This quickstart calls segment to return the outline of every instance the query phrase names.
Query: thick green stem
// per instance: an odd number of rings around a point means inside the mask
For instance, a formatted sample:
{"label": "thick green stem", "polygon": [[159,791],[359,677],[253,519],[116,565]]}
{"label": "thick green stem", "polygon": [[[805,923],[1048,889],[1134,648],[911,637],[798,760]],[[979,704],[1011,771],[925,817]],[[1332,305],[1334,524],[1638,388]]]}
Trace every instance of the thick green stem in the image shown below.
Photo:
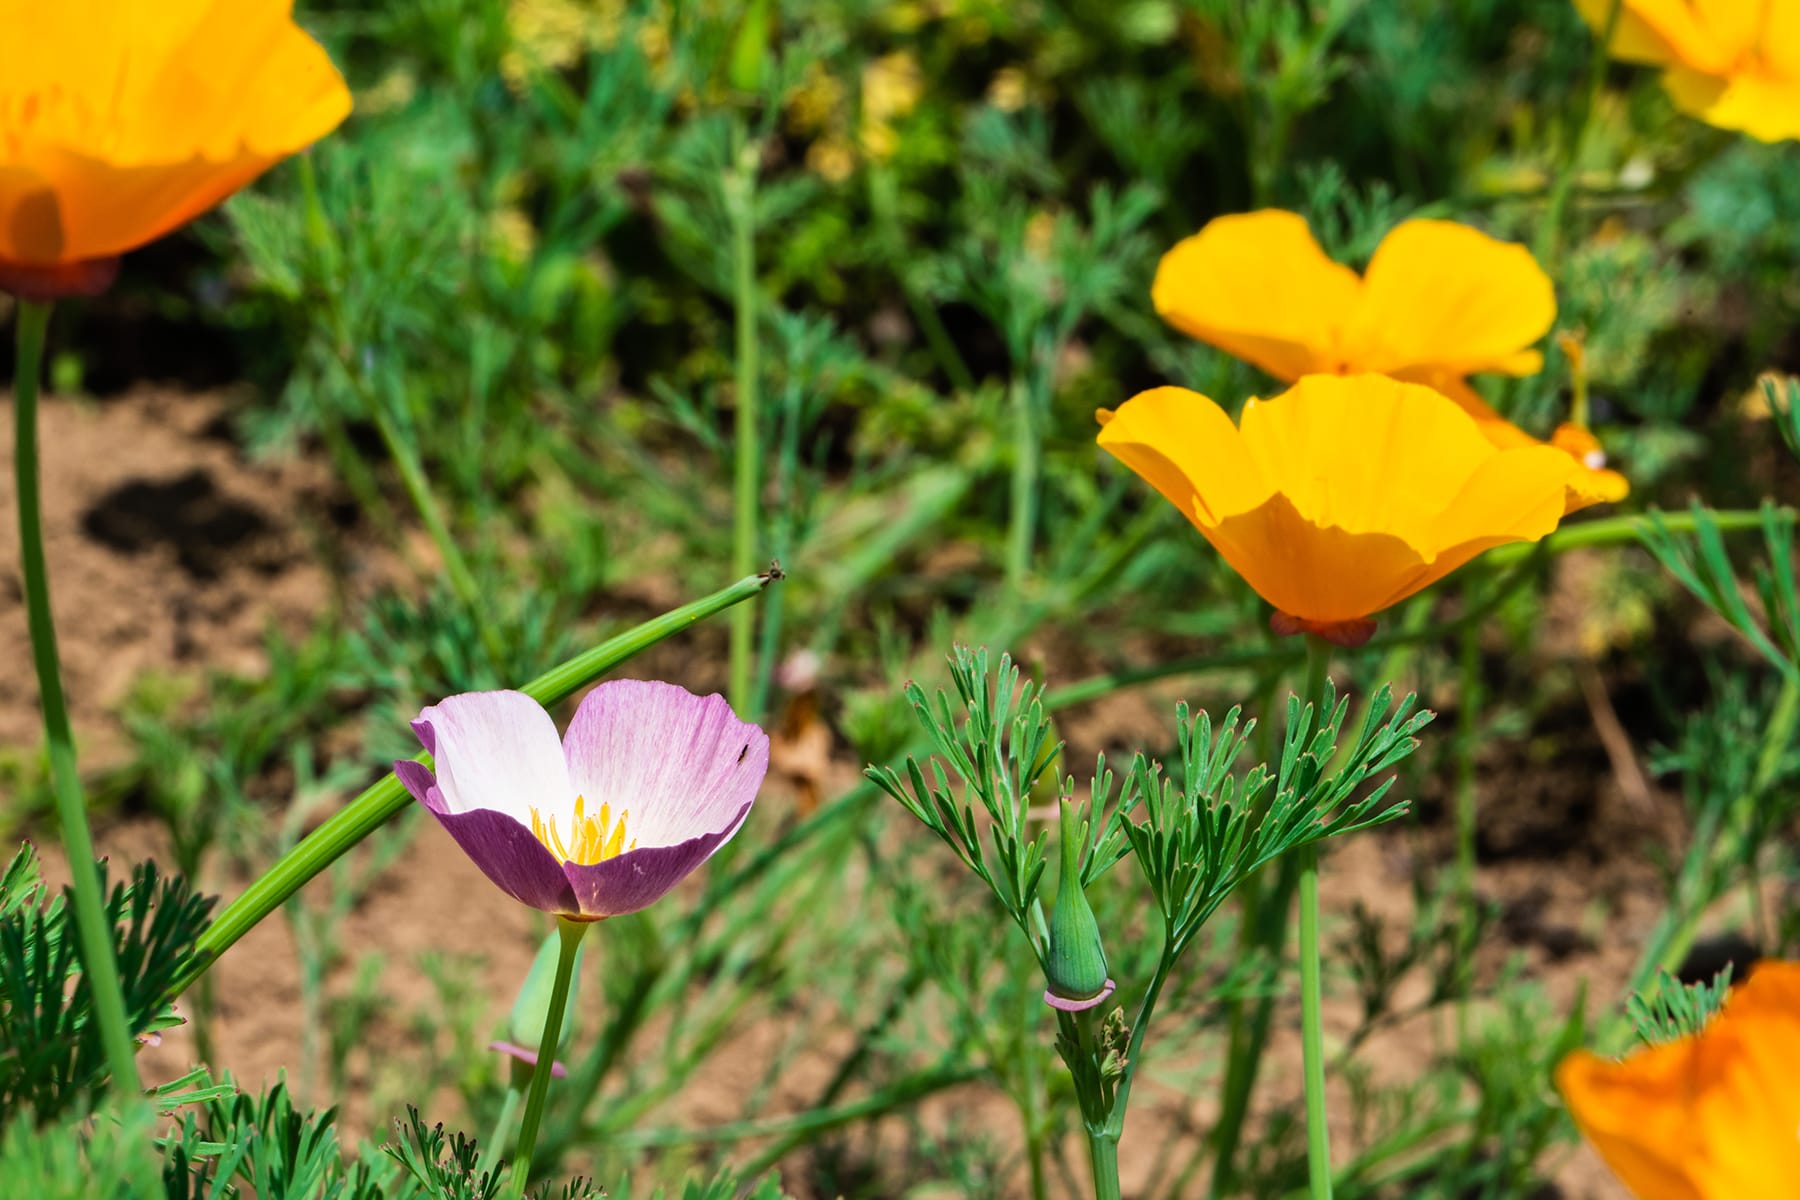
{"label": "thick green stem", "polygon": [[[726,181],[727,201],[731,225],[736,346],[735,359],[735,446],[732,567],[734,574],[746,574],[755,568],[756,556],[760,459],[758,401],[759,381],[755,247],[754,158],[746,158]],[[740,717],[754,722],[759,717],[752,709],[752,671],[753,613],[746,608],[730,615],[729,695]]]}
{"label": "thick green stem", "polygon": [[78,773],[72,733],[62,685],[41,528],[39,466],[37,450],[37,408],[41,365],[51,305],[21,300],[17,309],[14,393],[15,415],[14,457],[23,587],[60,833],[69,864],[82,963],[102,1041],[116,1086],[138,1093],[142,1087],[135,1063],[135,1045],[128,1021],[93,843]]}
{"label": "thick green stem", "polygon": [[[279,859],[221,912],[198,940],[194,955],[170,991],[176,996],[201,976],[220,955],[321,871],[405,807],[411,797],[391,772],[364,792]],[[779,575],[751,575],[696,602],[671,611],[611,639],[561,664],[519,689],[547,706],[558,703],[627,659],[668,637],[758,594]]]}
{"label": "thick green stem", "polygon": [[1121,1194],[1118,1161],[1118,1139],[1108,1132],[1089,1130],[1088,1137],[1094,1186],[1095,1200],[1120,1200]]}
{"label": "thick green stem", "polygon": [[558,929],[560,940],[558,964],[546,1016],[543,1035],[533,1069],[511,1175],[511,1195],[516,1199],[523,1196],[530,1172],[532,1158],[564,1018],[564,1013],[581,939],[593,922],[558,916]]}
{"label": "thick green stem", "polygon": [[[1301,983],[1303,1067],[1310,1189],[1313,1200],[1329,1200],[1332,1194],[1329,1140],[1326,1112],[1322,1006],[1322,966],[1319,931],[1318,851],[1312,843],[1300,850],[1298,948]],[[1331,648],[1323,640],[1308,634],[1307,701],[1321,703]]]}

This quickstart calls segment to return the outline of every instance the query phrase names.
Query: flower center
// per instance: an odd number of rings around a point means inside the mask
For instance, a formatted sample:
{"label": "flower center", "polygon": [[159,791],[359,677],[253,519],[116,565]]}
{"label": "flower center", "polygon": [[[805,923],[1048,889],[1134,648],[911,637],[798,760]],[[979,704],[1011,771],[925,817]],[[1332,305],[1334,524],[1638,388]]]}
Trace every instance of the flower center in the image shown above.
{"label": "flower center", "polygon": [[597,814],[586,813],[584,797],[578,796],[574,807],[569,838],[566,843],[557,828],[555,815],[545,820],[535,807],[531,809],[531,827],[534,837],[561,861],[585,865],[597,864],[637,848],[636,839],[626,844],[627,811],[622,810],[615,820],[608,804],[602,803]]}

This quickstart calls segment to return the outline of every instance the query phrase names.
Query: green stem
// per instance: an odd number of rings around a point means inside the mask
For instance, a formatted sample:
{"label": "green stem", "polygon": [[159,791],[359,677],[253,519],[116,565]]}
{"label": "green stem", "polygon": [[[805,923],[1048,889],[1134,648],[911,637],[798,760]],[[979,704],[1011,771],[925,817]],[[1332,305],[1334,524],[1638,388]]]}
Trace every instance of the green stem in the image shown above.
{"label": "green stem", "polygon": [[[1221,1086],[1221,1115],[1213,1134],[1215,1160],[1209,1194],[1215,1198],[1230,1195],[1235,1182],[1237,1150],[1271,1026],[1275,997],[1271,992],[1259,996],[1249,1018],[1245,1020],[1241,1004],[1234,1011],[1225,1076]],[[1265,894],[1244,896],[1245,934],[1239,944],[1247,954],[1259,948],[1278,969],[1284,958],[1289,912],[1297,886],[1298,876],[1295,860],[1283,858],[1277,865],[1277,874],[1271,889]],[[1263,880],[1261,871],[1247,882]]]}
{"label": "green stem", "polygon": [[1013,390],[1014,440],[1006,566],[1006,591],[1011,611],[1017,611],[1030,570],[1036,525],[1041,459],[1041,405],[1035,378],[1042,368],[1033,354],[1021,367],[1022,373],[1014,378]]}
{"label": "green stem", "polygon": [[[405,807],[411,797],[391,772],[365,791],[284,855],[221,912],[199,939],[192,958],[169,993],[176,996],[201,976],[217,958],[321,871]],[[641,651],[694,624],[753,597],[780,576],[755,575],[616,636],[551,669],[520,689],[546,706],[556,704]]]}
{"label": "green stem", "polygon": [[1579,165],[1580,155],[1604,77],[1606,57],[1622,6],[1621,0],[1612,0],[1603,27],[1596,36],[1590,54],[1586,86],[1580,107],[1577,111],[1575,128],[1551,189],[1536,241],[1537,259],[1544,264],[1552,263],[1560,251],[1566,205]]}
{"label": "green stem", "polygon": [[558,929],[560,940],[558,964],[545,1020],[544,1031],[525,1104],[511,1180],[511,1195],[516,1199],[523,1196],[531,1168],[531,1163],[563,1022],[564,1013],[580,942],[593,922],[558,916]]}
{"label": "green stem", "polygon": [[14,392],[15,414],[14,454],[23,588],[61,836],[70,871],[82,965],[115,1085],[136,1094],[143,1089],[135,1064],[135,1048],[119,978],[115,951],[78,772],[71,727],[62,685],[41,528],[37,419],[40,372],[51,305],[21,300],[17,308]]}
{"label": "green stem", "polygon": [[[1317,845],[1309,844],[1300,851],[1298,891],[1299,905],[1298,949],[1301,982],[1302,1042],[1309,1176],[1313,1200],[1330,1200],[1332,1193],[1329,1139],[1326,1113],[1322,1005],[1322,962],[1320,953],[1318,859]],[[1307,701],[1321,704],[1330,656],[1330,645],[1318,637],[1308,634]]]}
{"label": "green stem", "polygon": [[1321,961],[1319,941],[1319,911],[1317,847],[1309,844],[1300,851],[1298,944],[1301,980],[1303,1059],[1309,1176],[1313,1200],[1328,1200],[1332,1194],[1328,1134],[1325,1104],[1324,1051],[1323,1047]]}
{"label": "green stem", "polygon": [[475,579],[450,530],[413,447],[401,434],[383,403],[378,398],[371,405],[378,431],[401,477],[402,484],[439,553],[452,588],[477,630],[490,664],[496,672],[504,673],[508,667],[504,643],[488,618],[486,604]]}
{"label": "green stem", "polygon": [[[735,361],[735,447],[732,562],[733,574],[747,574],[754,569],[756,558],[760,450],[757,390],[759,381],[755,247],[754,160],[742,161],[725,183],[732,235],[736,348]],[[739,716],[748,721],[759,719],[751,707],[754,613],[744,608],[730,615],[729,694]]]}
{"label": "green stem", "polygon": [[479,1144],[484,1156],[489,1156],[489,1162],[497,1161],[497,1157],[503,1153],[506,1135],[515,1117],[522,1094],[519,1088],[509,1083],[504,1094],[502,1106],[486,1141]]}
{"label": "green stem", "polygon": [[1089,1129],[1088,1138],[1094,1186],[1095,1200],[1120,1200],[1121,1194],[1119,1178],[1118,1155],[1119,1142],[1116,1137],[1104,1130],[1098,1131]]}

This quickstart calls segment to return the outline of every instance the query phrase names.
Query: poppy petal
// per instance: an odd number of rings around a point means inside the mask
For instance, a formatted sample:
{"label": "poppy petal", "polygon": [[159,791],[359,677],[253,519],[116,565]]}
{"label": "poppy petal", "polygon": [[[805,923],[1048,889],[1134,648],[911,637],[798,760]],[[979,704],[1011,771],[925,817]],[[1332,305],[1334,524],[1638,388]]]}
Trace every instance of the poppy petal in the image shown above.
{"label": "poppy petal", "polygon": [[1487,370],[1521,376],[1541,368],[1541,355],[1529,349],[1553,325],[1556,309],[1553,285],[1526,247],[1497,240],[1468,226],[1438,220],[1409,220],[1394,228],[1379,245],[1366,272],[1361,302],[1345,334],[1346,356],[1359,369],[1394,374],[1422,366],[1438,367],[1458,376]]}
{"label": "poppy petal", "polygon": [[[1574,0],[1574,6],[1597,37],[1603,32],[1613,8],[1618,7],[1612,39],[1607,52],[1613,57],[1623,61],[1665,66],[1678,60],[1679,52],[1668,36],[1659,31],[1659,27],[1633,10],[1633,5],[1617,4],[1615,0]],[[1677,34],[1691,31],[1691,25],[1677,29]]]}
{"label": "poppy petal", "polygon": [[748,801],[727,820],[726,828],[671,845],[655,845],[633,850],[595,864],[563,863],[562,870],[579,903],[581,915],[592,918],[618,916],[641,910],[662,897],[707,860],[734,834],[751,807]]}
{"label": "poppy petal", "polygon": [[1642,1200],[1719,1200],[1790,1195],[1800,1172],[1800,1090],[1792,1065],[1800,1059],[1800,963],[1762,962],[1729,996],[1722,1011],[1696,1035],[1640,1050],[1621,1061],[1609,1061],[1580,1050],[1560,1063],[1555,1079],[1579,1127],[1617,1175]]}
{"label": "poppy petal", "polygon": [[1339,371],[1343,364],[1338,331],[1356,307],[1362,284],[1355,272],[1328,258],[1313,237],[1303,216],[1277,209],[1218,217],[1196,234],[1179,243],[1161,258],[1151,290],[1155,310],[1174,328],[1255,364],[1282,380],[1291,381],[1307,373]]}
{"label": "poppy petal", "polygon": [[[0,121],[9,125],[0,158],[0,261],[36,265],[112,257],[142,245],[207,210],[278,161],[331,131],[351,109],[350,92],[322,48],[293,23],[289,0],[173,0],[155,5],[98,4],[74,0],[45,5],[25,0],[0,0],[0,29],[29,28],[32,37],[0,39]],[[10,115],[22,109],[34,115],[22,126]]]}
{"label": "poppy petal", "polygon": [[1511,450],[1492,450],[1433,521],[1430,551],[1435,567],[1448,557],[1458,560],[1436,574],[1446,573],[1478,551],[1457,558],[1460,548],[1482,541],[1482,549],[1512,541],[1534,541],[1554,530],[1564,513],[1564,493],[1579,465],[1568,454],[1546,444]]}
{"label": "poppy petal", "polygon": [[1273,492],[1246,450],[1238,428],[1210,398],[1183,388],[1163,387],[1138,394],[1105,419],[1097,443],[1148,482],[1193,522],[1203,525],[1261,506]]}
{"label": "poppy petal", "polygon": [[1304,621],[1331,625],[1371,615],[1421,588],[1427,565],[1417,551],[1400,538],[1383,532],[1353,532],[1333,527],[1321,527],[1300,514],[1284,495],[1277,494],[1256,509],[1225,518],[1215,526],[1199,526],[1201,533],[1251,587],[1277,610]]}
{"label": "poppy petal", "polygon": [[768,765],[768,739],[761,729],[738,719],[722,695],[698,696],[679,686],[659,681],[617,680],[600,684],[583,699],[566,732],[564,746],[571,785],[591,809],[607,804],[614,814],[628,813],[626,840],[641,847],[672,846],[703,835],[721,834],[728,839],[761,786]]}
{"label": "poppy petal", "polygon": [[1429,521],[1493,450],[1470,417],[1432,390],[1379,375],[1310,375],[1283,393],[1277,402],[1250,401],[1240,422],[1246,447],[1266,478],[1281,480],[1281,491],[1309,521],[1355,532],[1376,531],[1395,534],[1424,551]]}
{"label": "poppy petal", "polygon": [[1770,74],[1748,72],[1725,77],[1677,67],[1664,73],[1663,85],[1677,107],[1717,127],[1741,132],[1762,141],[1769,142],[1800,138],[1800,74],[1785,78]]}
{"label": "poppy petal", "polygon": [[547,912],[581,916],[582,908],[561,863],[542,845],[527,827],[507,813],[486,809],[455,813],[432,809],[433,816],[492,883],[521,903]]}
{"label": "poppy petal", "polygon": [[458,694],[423,710],[414,726],[427,750],[434,755],[436,784],[441,793],[446,814],[488,810],[507,814],[528,832],[533,808],[559,816],[572,806],[574,798],[556,729],[548,713],[532,698],[515,690]]}

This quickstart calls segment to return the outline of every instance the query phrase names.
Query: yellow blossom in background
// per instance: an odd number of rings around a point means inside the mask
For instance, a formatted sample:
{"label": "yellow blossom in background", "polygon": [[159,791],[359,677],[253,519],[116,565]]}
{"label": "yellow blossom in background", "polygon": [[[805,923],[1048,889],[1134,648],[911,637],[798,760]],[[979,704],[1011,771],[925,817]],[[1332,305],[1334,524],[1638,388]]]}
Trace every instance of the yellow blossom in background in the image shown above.
{"label": "yellow blossom in background", "polygon": [[923,77],[918,62],[910,52],[898,51],[883,56],[868,64],[862,72],[860,124],[858,140],[864,153],[877,160],[890,157],[898,145],[892,122],[911,113],[923,94]]}
{"label": "yellow blossom in background", "polygon": [[1058,223],[1056,216],[1049,211],[1037,210],[1026,221],[1022,243],[1025,254],[1036,260],[1041,261],[1049,259],[1055,246]]}
{"label": "yellow blossom in background", "polygon": [[39,298],[99,290],[111,279],[118,256],[161,236],[212,207],[274,164],[334,129],[351,110],[350,92],[322,48],[291,20],[291,0],[54,0],[0,0],[0,186],[0,288]]}
{"label": "yellow blossom in background", "polygon": [[487,242],[493,253],[503,261],[515,267],[529,261],[537,243],[537,231],[529,216],[517,206],[507,206],[492,212],[487,222]]}
{"label": "yellow blossom in background", "polygon": [[854,170],[856,161],[854,148],[847,139],[839,135],[828,135],[812,143],[807,149],[806,160],[808,168],[830,183],[840,183],[849,178]]}
{"label": "yellow blossom in background", "polygon": [[[1497,414],[1467,383],[1468,375],[1487,372],[1526,376],[1542,369],[1542,354],[1531,347],[1549,330],[1557,314],[1553,286],[1528,250],[1451,221],[1406,220],[1386,235],[1362,275],[1326,256],[1302,216],[1278,209],[1218,217],[1163,255],[1153,282],[1152,299],[1158,313],[1176,329],[1254,364],[1288,383],[1307,375],[1373,372],[1435,388],[1463,406],[1497,448],[1510,449],[1542,443]],[[1610,471],[1602,478],[1580,480],[1569,490],[1569,510],[1627,494],[1624,476]],[[1584,451],[1575,458],[1591,471],[1594,456]]]}
{"label": "yellow blossom in background", "polygon": [[1604,1160],[1640,1200],[1788,1200],[1800,1193],[1800,962],[1764,962],[1731,992],[1722,1011],[1697,1035],[1639,1050],[1621,1061],[1606,1060],[1581,1050],[1559,1064],[1556,1081],[1579,1127]]}
{"label": "yellow blossom in background", "polygon": [[[1800,137],[1800,0],[1622,0],[1608,49],[1615,58],[1663,67],[1663,86],[1678,107],[1710,124],[1770,142]],[[1596,33],[1604,29],[1615,0],[1575,0],[1577,8]]]}
{"label": "yellow blossom in background", "polygon": [[841,121],[846,97],[846,87],[822,62],[815,60],[809,64],[801,82],[790,90],[786,98],[786,118],[789,129],[797,135],[807,136],[820,132]]}
{"label": "yellow blossom in background", "polygon": [[624,0],[512,0],[507,9],[507,29],[511,44],[501,59],[501,71],[509,86],[518,91],[533,70],[561,70],[574,65],[591,52],[607,49],[616,44],[624,19]]}
{"label": "yellow blossom in background", "polygon": [[1099,443],[1176,505],[1239,575],[1276,610],[1271,624],[1279,633],[1312,632],[1344,645],[1358,645],[1374,631],[1373,615],[1412,595],[1494,545],[1539,539],[1557,526],[1572,465],[1567,454],[1541,444],[1504,450],[1492,444],[1460,406],[1429,387],[1368,375],[1306,377],[1273,400],[1247,402],[1238,426],[1208,397],[1172,386],[1141,393],[1113,412],[1101,411]]}
{"label": "yellow blossom in background", "polygon": [[1153,282],[1152,299],[1159,314],[1174,327],[1292,381],[1305,374],[1375,372],[1433,385],[1483,371],[1525,376],[1541,369],[1542,355],[1531,347],[1551,328],[1556,312],[1552,283],[1525,248],[1494,239],[1474,229],[1448,221],[1413,220],[1402,223],[1380,243],[1364,276],[1327,258],[1299,214],[1277,210],[1219,217],[1163,255]]}
{"label": "yellow blossom in background", "polygon": [[997,71],[990,82],[986,94],[988,103],[1001,111],[1010,113],[1018,111],[1024,107],[1028,99],[1028,80],[1023,70],[1015,66],[1008,66]]}

